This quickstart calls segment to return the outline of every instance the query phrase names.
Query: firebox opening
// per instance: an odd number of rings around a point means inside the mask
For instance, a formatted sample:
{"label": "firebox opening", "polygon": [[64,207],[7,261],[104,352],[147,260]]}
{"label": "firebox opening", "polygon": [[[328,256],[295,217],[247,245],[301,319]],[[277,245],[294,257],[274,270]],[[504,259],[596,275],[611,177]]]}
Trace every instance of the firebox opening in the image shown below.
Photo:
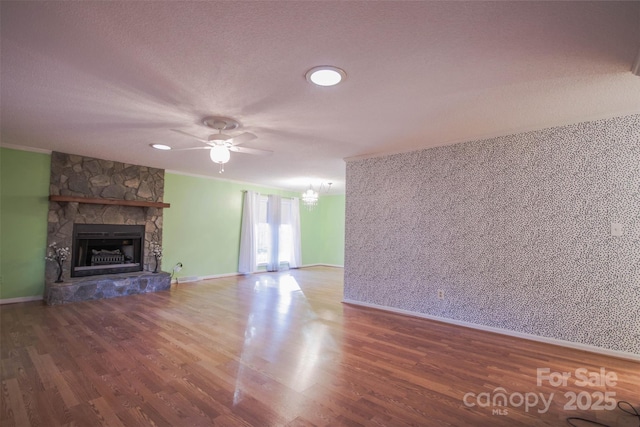
{"label": "firebox opening", "polygon": [[144,249],[144,238],[145,228],[141,225],[86,224],[75,224],[74,229],[72,253],[72,264],[71,277],[77,277],[139,271],[143,271]]}

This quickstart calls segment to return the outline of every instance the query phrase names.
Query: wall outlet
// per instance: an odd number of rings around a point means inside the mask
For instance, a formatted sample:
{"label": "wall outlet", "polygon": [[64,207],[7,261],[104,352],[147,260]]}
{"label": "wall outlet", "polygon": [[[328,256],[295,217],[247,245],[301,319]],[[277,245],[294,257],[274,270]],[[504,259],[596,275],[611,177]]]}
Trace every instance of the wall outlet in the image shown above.
{"label": "wall outlet", "polygon": [[611,223],[611,236],[618,237],[622,236],[623,234],[622,224],[618,223]]}
{"label": "wall outlet", "polygon": [[437,292],[437,295],[438,299],[443,300],[444,298],[444,290],[439,289]]}

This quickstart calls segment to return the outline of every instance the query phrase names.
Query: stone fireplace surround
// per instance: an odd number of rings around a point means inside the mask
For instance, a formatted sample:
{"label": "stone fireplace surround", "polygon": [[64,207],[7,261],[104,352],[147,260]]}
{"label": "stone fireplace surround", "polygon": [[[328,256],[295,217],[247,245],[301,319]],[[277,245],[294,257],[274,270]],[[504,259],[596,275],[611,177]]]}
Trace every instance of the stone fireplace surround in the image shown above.
{"label": "stone fireplace surround", "polygon": [[143,225],[145,229],[143,272],[72,278],[70,273],[71,259],[65,261],[63,271],[64,283],[54,283],[57,275],[57,268],[55,262],[46,262],[45,275],[45,302],[50,305],[71,302],[105,298],[164,290],[170,288],[170,274],[163,272],[151,273],[155,267],[155,259],[151,254],[151,242],[162,242],[163,209],[155,207],[110,204],[114,201],[133,203],[163,202],[165,170],[57,152],[53,152],[51,158],[50,197],[65,196],[107,200],[109,204],[56,201],[49,201],[47,246],[55,241],[59,247],[68,247],[73,250],[72,245],[74,224],[104,224]]}

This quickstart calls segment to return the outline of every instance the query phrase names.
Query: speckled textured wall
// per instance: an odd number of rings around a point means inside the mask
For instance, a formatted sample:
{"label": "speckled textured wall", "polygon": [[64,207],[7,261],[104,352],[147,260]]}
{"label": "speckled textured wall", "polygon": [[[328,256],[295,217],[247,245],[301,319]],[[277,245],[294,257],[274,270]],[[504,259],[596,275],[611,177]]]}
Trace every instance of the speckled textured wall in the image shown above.
{"label": "speckled textured wall", "polygon": [[[612,350],[640,354],[640,115],[633,115],[382,157],[351,161],[347,165],[345,283],[345,299],[600,347]],[[624,235],[611,237],[611,222],[622,223]],[[445,299],[437,298],[437,289],[445,290]]]}

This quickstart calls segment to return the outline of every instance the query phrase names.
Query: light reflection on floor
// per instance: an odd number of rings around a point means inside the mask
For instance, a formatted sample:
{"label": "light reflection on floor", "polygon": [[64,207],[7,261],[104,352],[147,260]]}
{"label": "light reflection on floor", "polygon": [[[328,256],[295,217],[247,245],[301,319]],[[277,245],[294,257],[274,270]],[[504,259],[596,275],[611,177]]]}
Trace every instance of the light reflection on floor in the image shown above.
{"label": "light reflection on floor", "polygon": [[[245,328],[243,348],[241,352],[234,396],[234,406],[242,401],[243,389],[248,389],[245,377],[247,369],[258,370],[263,374],[288,386],[293,392],[300,392],[313,385],[313,380],[318,374],[324,363],[331,360],[332,355],[336,353],[337,345],[328,327],[313,309],[295,278],[288,272],[256,275],[250,313]],[[269,371],[270,363],[283,359],[290,360],[289,369],[285,372]],[[282,402],[294,412],[297,408],[291,406],[293,402]]]}

